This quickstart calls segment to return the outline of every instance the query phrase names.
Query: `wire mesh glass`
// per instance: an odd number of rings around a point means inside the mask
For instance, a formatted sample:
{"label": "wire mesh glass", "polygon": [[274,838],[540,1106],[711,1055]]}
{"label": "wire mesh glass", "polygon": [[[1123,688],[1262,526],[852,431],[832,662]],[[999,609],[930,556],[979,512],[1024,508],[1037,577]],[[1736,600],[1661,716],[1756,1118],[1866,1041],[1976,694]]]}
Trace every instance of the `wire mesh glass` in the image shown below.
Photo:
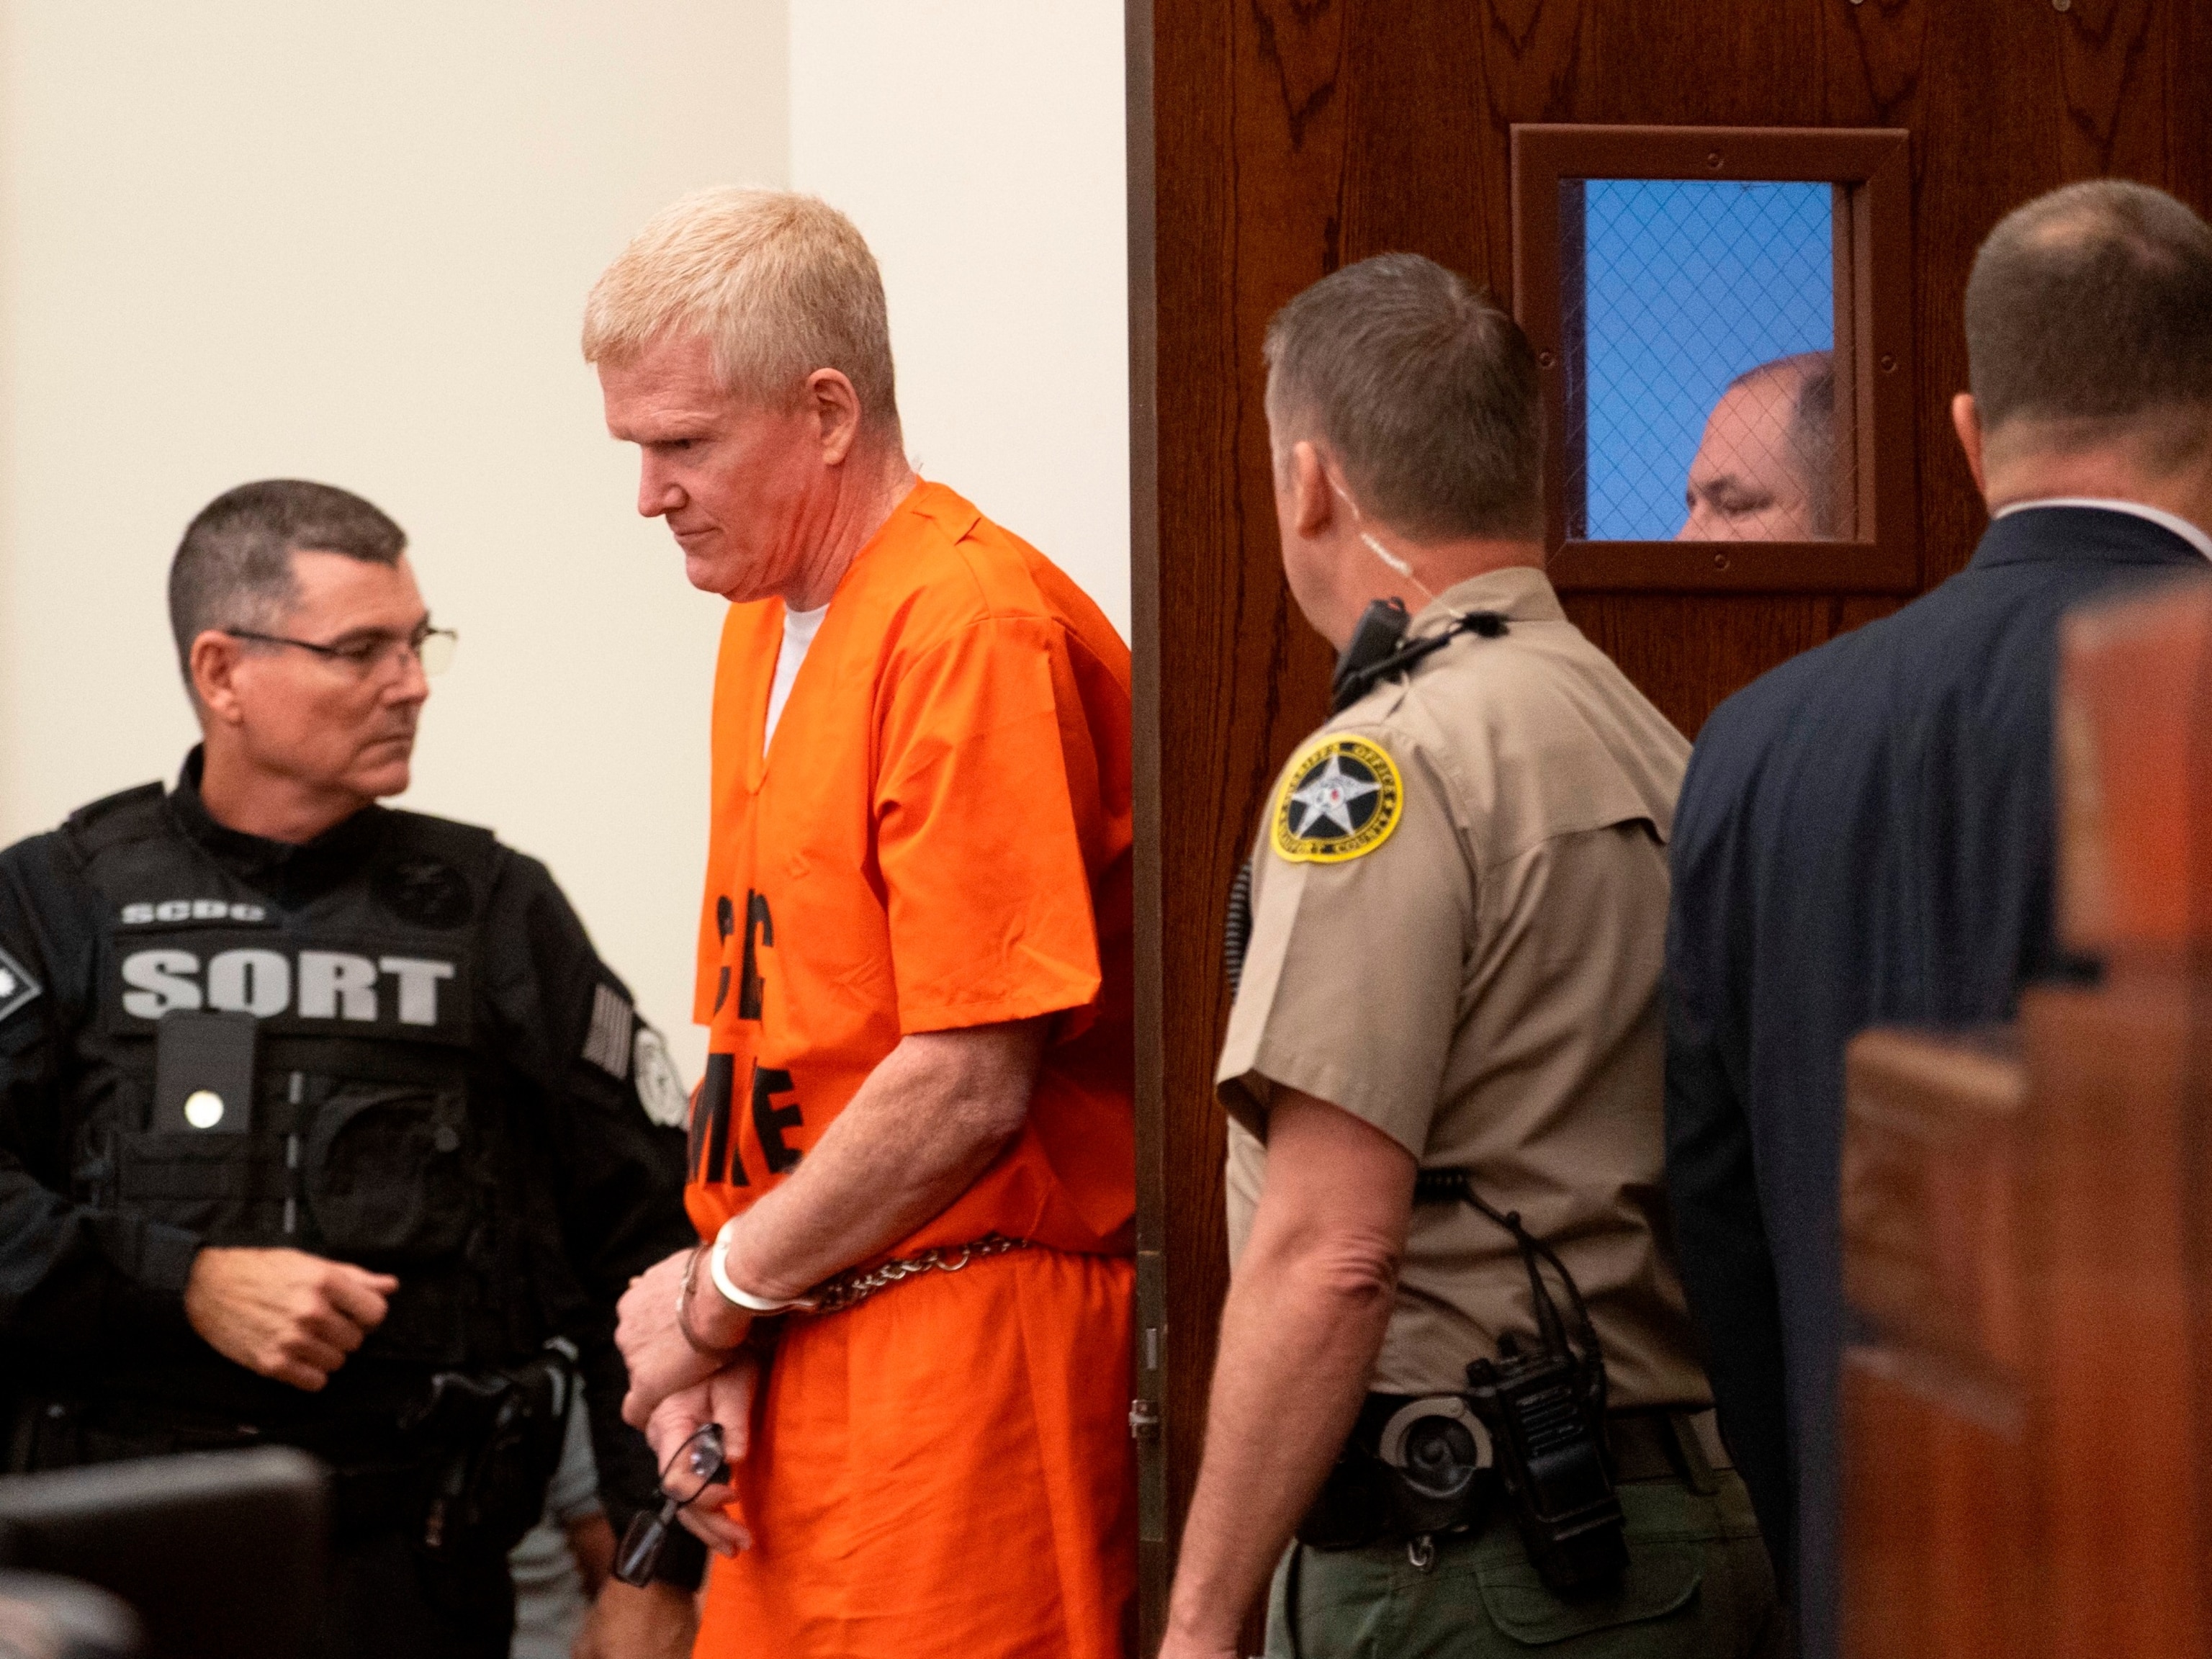
{"label": "wire mesh glass", "polygon": [[1594,540],[1814,540],[1851,535],[1849,414],[1836,393],[1832,185],[1822,183],[1583,179],[1561,181],[1568,535]]}

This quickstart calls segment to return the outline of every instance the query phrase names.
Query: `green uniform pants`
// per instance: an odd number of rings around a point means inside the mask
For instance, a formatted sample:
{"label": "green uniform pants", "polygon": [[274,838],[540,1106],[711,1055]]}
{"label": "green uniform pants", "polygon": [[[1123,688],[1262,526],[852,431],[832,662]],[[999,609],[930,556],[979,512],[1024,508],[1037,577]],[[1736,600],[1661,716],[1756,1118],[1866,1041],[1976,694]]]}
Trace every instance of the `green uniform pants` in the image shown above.
{"label": "green uniform pants", "polygon": [[1501,1500],[1481,1531],[1435,1540],[1428,1566],[1417,1567],[1405,1543],[1326,1552],[1293,1544],[1275,1574],[1269,1602],[1267,1650],[1269,1659],[1780,1659],[1786,1638],[1771,1571],[1745,1487],[1733,1472],[1719,1471],[1717,1493],[1703,1497],[1674,1479],[1625,1483],[1620,1487],[1631,1563],[1620,1588],[1609,1595],[1568,1603],[1545,1589]]}

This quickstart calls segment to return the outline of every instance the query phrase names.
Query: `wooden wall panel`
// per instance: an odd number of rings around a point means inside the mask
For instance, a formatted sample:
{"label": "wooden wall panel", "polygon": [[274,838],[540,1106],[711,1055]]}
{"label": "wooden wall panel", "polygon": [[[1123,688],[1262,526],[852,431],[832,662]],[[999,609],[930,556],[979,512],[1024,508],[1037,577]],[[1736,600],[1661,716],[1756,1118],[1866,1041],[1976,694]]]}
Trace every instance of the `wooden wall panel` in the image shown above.
{"label": "wooden wall panel", "polygon": [[1948,1376],[1889,1348],[1860,1344],[1844,1351],[1841,1407],[1849,1454],[1843,1473],[1845,1503],[1853,1513],[1881,1513],[1894,1519],[1885,1532],[1851,1537],[1845,1565],[1854,1592],[1844,1613],[1844,1652],[1888,1659],[2015,1659],[2040,1650],[2032,1620],[2023,1616],[2033,1581],[2031,1486],[2022,1474],[2030,1455],[2019,1425],[1998,1413],[1960,1411],[1961,1389]]}
{"label": "wooden wall panel", "polygon": [[[1246,852],[1273,771],[1324,713],[1329,653],[1291,607],[1279,568],[1261,402],[1261,340],[1269,315],[1299,289],[1346,262],[1395,248],[1423,252],[1510,295],[1509,127],[1536,121],[1906,127],[1912,134],[1916,426],[1924,580],[1934,582],[1964,565],[1984,521],[1949,430],[1948,400],[1966,384],[1960,296],[1975,246],[2002,210],[2059,183],[2112,169],[2167,185],[2204,207],[2212,134],[2212,9],[2196,0],[1130,0],[1133,492],[1140,800],[1140,1243],[1151,1282],[1145,1316],[1162,1364],[1145,1384],[1164,1421],[1146,1465],[1161,1506],[1145,1559],[1151,1618],[1196,1466],[1225,1261],[1220,1208],[1221,1125],[1209,1079],[1226,1006],[1218,951],[1227,883]],[[1692,733],[1720,698],[1778,661],[1887,609],[1886,601],[1812,596],[1593,594],[1576,598],[1571,614],[1680,726]]]}
{"label": "wooden wall panel", "polygon": [[[1686,732],[1694,732],[1719,700],[1766,670],[1830,638],[1840,629],[1845,602],[1841,597],[1636,594],[1576,594],[1563,600],[1571,619],[1613,658],[1670,720]],[[1860,598],[1862,606],[1880,605],[1884,601]]]}

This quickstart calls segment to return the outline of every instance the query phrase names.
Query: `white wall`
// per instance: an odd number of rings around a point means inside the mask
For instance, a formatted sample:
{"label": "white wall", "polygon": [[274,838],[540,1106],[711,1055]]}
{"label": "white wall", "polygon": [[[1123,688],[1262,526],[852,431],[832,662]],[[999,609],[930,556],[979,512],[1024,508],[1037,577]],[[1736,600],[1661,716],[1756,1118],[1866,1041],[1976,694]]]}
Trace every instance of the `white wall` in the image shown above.
{"label": "white wall", "polygon": [[689,1024],[690,961],[705,830],[708,702],[720,605],[688,587],[665,528],[634,516],[633,454],[607,440],[575,335],[586,289],[634,228],[669,198],[706,182],[784,182],[789,126],[783,0],[467,0],[6,1],[0,7],[0,841],[50,825],[84,800],[173,769],[193,736],[165,633],[162,576],[182,526],[214,494],[254,477],[308,476],[360,490],[404,525],[434,614],[462,631],[462,653],[428,706],[410,806],[486,823],[548,861],[694,1078],[704,1042]]}
{"label": "white wall", "polygon": [[1123,60],[1120,0],[494,0],[0,1],[0,842],[52,824],[78,803],[173,769],[193,734],[166,638],[162,574],[183,525],[214,494],[253,477],[309,476],[359,489],[404,523],[434,612],[464,634],[461,656],[431,701],[408,805],[489,824],[548,861],[694,1078],[704,1039],[689,1023],[690,962],[705,828],[708,700],[720,605],[688,587],[665,529],[634,517],[632,453],[606,440],[575,337],[583,293],[635,227],[678,193],[708,182],[797,183],[853,214],[885,270],[909,452],[1065,567],[1128,629]]}
{"label": "white wall", "polygon": [[1084,585],[1127,636],[1129,623],[1125,101],[1121,0],[791,0],[791,181],[848,211],[870,241],[885,275],[908,450],[929,476],[953,485],[995,520],[1034,543]]}

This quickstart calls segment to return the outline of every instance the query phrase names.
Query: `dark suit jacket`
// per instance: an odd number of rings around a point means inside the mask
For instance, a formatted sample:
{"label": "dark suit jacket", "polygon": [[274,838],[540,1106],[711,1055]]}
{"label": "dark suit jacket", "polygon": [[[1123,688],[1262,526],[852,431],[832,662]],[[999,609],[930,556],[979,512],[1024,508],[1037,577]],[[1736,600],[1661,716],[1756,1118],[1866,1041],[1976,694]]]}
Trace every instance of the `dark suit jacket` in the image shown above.
{"label": "dark suit jacket", "polygon": [[1833,1655],[1838,1498],[1837,1402],[1843,1328],[1838,1209],[1844,1045],[1875,1024],[1971,1024],[2008,1018],[2022,982],[2052,969],[2053,797],[2051,750],[2057,622],[2067,609],[2119,586],[2207,568],[2190,544],[2147,520],[2097,508],[2030,508],[1993,523],[1966,569],[1908,607],[1784,664],[1722,705],[1696,743],[1675,821],[1668,942],[1668,1174],[1688,1296],[1705,1343],[1723,1431],[1752,1493],[1786,1594],[1798,1608],[1804,1659]]}

